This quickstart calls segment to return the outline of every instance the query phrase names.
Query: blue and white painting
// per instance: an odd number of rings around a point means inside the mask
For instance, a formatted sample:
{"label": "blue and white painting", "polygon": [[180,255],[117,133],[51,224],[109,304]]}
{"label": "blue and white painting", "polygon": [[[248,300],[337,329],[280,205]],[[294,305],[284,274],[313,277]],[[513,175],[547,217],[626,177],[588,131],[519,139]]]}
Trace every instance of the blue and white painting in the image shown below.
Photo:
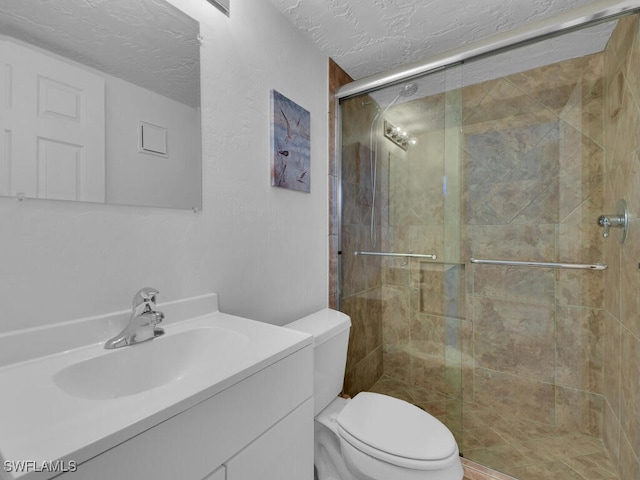
{"label": "blue and white painting", "polygon": [[275,90],[271,90],[271,176],[272,186],[280,187],[310,193],[310,116],[309,112]]}

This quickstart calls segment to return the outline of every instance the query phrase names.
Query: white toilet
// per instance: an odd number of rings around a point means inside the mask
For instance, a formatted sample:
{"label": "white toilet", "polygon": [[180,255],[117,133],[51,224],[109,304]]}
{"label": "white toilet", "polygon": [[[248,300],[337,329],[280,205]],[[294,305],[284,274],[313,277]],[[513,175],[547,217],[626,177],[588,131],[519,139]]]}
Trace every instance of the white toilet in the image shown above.
{"label": "white toilet", "polygon": [[352,399],[345,399],[338,396],[342,389],[351,319],[343,313],[328,308],[284,326],[314,335],[314,390],[315,416],[314,461],[318,474],[318,480],[460,480],[464,477],[456,441],[446,426],[432,416],[412,404],[389,396],[362,391]]}

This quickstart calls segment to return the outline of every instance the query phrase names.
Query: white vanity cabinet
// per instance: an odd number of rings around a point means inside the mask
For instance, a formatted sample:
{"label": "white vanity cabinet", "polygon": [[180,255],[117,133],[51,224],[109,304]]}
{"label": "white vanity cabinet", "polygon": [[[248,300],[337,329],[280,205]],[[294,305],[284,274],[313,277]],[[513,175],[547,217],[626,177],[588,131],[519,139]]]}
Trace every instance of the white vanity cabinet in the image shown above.
{"label": "white vanity cabinet", "polygon": [[309,399],[259,438],[240,452],[226,463],[226,480],[237,480],[258,479],[262,480],[301,479],[313,480],[313,425],[309,431],[308,419],[313,417],[313,401]]}
{"label": "white vanity cabinet", "polygon": [[209,398],[97,456],[79,465],[76,472],[69,472],[55,478],[61,480],[176,480],[313,480],[313,358],[312,345],[307,345]]}
{"label": "white vanity cabinet", "polygon": [[224,466],[223,466],[219,468],[214,472],[207,476],[204,480],[225,480],[226,478],[226,470]]}

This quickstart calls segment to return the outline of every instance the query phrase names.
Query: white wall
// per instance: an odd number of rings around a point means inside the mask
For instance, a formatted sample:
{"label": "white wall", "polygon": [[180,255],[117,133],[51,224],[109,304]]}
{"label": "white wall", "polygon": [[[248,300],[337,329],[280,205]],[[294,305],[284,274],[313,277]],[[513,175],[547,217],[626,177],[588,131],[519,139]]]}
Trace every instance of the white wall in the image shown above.
{"label": "white wall", "polygon": [[[200,110],[163,96],[149,90],[109,75],[104,75],[106,95],[106,202],[112,204],[166,206],[181,208],[200,207],[201,148],[200,141]],[[167,129],[167,156],[161,156],[139,152],[139,139],[140,121]]]}
{"label": "white wall", "polygon": [[[265,0],[233,1],[231,18],[227,18],[203,0],[171,0],[174,4],[199,20],[206,45],[202,48],[203,170],[203,211],[197,214],[187,211],[30,200],[0,198],[0,332],[24,328],[127,308],[135,291],[144,286],[158,287],[163,301],[215,291],[220,294],[221,310],[279,325],[327,305],[328,246],[327,190],[327,59]],[[311,194],[306,194],[270,187],[269,140],[269,92],[273,87],[311,112]]]}

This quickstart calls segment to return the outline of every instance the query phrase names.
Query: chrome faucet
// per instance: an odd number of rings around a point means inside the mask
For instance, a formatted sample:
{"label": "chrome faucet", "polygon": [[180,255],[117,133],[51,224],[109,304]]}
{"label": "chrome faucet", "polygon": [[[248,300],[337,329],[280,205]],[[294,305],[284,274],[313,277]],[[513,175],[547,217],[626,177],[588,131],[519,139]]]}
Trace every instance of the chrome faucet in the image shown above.
{"label": "chrome faucet", "polygon": [[156,325],[162,321],[165,315],[161,312],[155,311],[156,305],[156,296],[159,292],[152,288],[146,287],[137,292],[133,299],[132,311],[128,325],[117,335],[106,342],[104,346],[105,349],[112,349],[143,342],[164,334],[164,330]]}
{"label": "chrome faucet", "polygon": [[619,200],[616,205],[616,214],[608,214],[602,215],[597,219],[598,225],[604,228],[603,235],[604,239],[610,237],[610,228],[619,228],[620,235],[618,237],[621,244],[625,242],[629,225],[629,215],[627,206],[625,200]]}
{"label": "chrome faucet", "polygon": [[603,235],[604,238],[608,238],[610,234],[610,229],[612,226],[617,227],[623,226],[623,222],[618,215],[612,215],[601,215],[598,219],[598,224],[604,228]]}

